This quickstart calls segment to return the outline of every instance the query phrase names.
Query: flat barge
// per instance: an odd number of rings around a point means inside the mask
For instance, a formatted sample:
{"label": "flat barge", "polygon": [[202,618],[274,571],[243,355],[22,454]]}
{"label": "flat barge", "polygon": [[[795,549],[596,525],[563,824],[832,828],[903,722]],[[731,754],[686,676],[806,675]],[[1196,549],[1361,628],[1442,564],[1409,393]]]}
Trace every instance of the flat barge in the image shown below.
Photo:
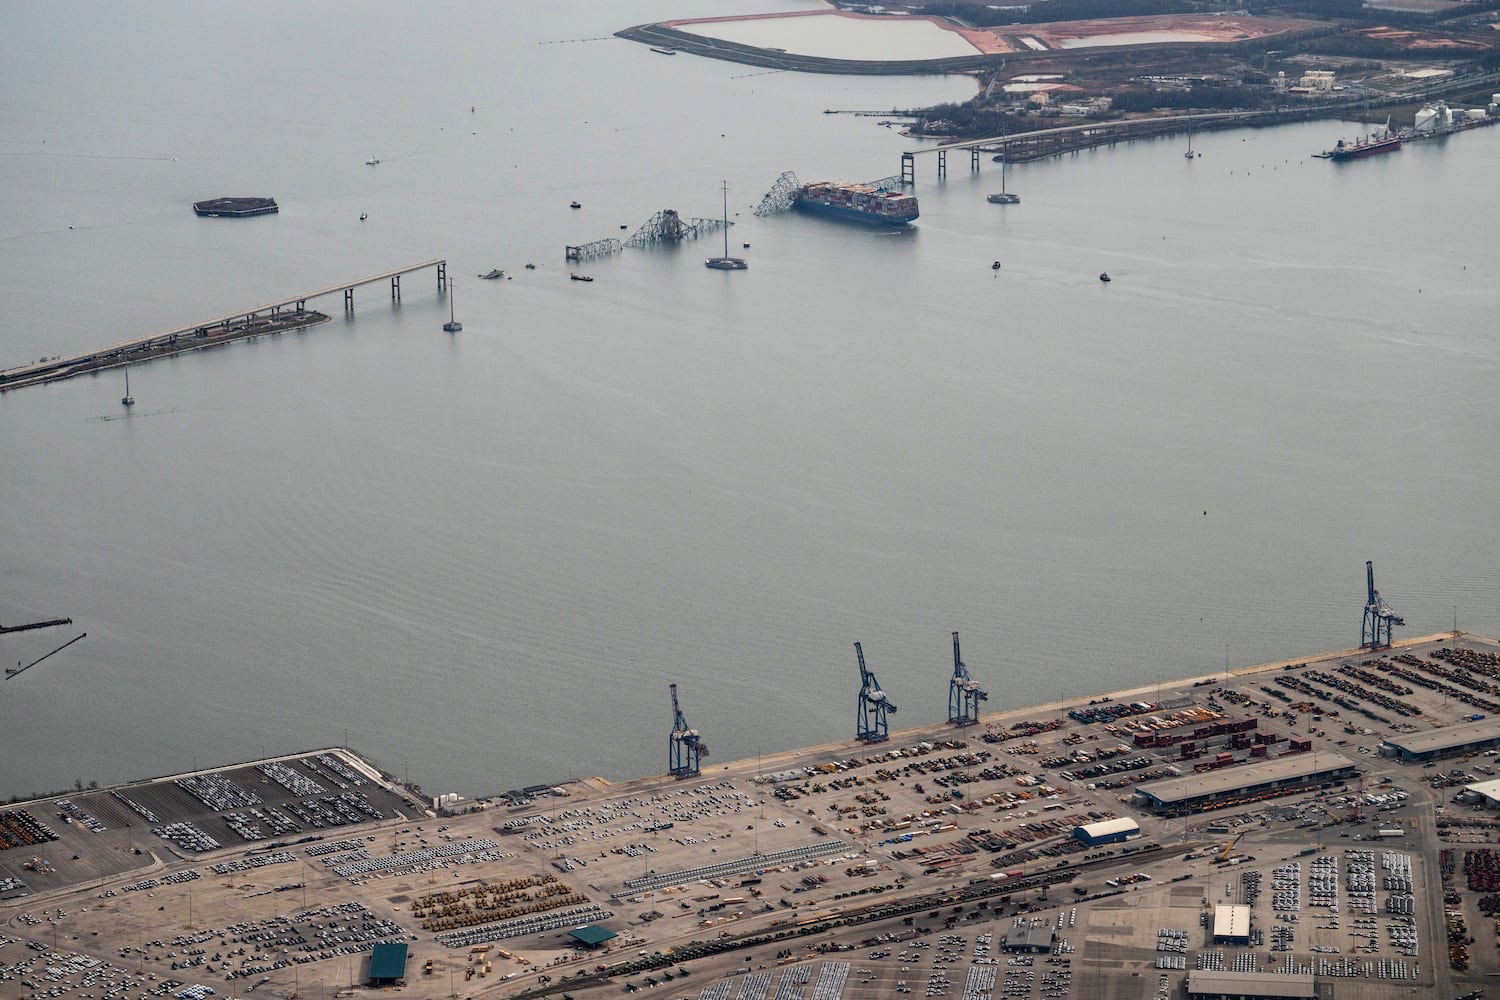
{"label": "flat barge", "polygon": [[193,209],[199,217],[221,217],[240,218],[279,213],[279,207],[274,198],[260,197],[223,197],[193,203]]}

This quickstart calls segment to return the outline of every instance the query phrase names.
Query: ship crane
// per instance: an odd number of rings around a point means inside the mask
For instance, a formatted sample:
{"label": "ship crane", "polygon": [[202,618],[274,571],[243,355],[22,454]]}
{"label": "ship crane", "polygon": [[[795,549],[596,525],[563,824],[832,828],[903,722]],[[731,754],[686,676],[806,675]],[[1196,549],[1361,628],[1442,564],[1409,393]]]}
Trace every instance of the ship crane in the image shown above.
{"label": "ship crane", "polygon": [[1361,648],[1375,649],[1390,648],[1392,641],[1391,626],[1405,626],[1404,619],[1390,607],[1375,588],[1372,561],[1367,561],[1367,601],[1363,616]]}
{"label": "ship crane", "polygon": [[977,724],[979,720],[979,703],[987,700],[988,695],[971,677],[960,656],[959,634],[955,630],[952,634],[954,669],[950,683],[949,706],[949,723],[960,727]]}
{"label": "ship crane", "polygon": [[872,671],[866,667],[861,645],[857,640],[854,644],[861,676],[862,685],[858,696],[857,713],[857,739],[869,743],[884,741],[888,738],[888,713],[895,713],[898,707],[889,700]]}
{"label": "ship crane", "polygon": [[697,777],[700,773],[700,758],[708,756],[710,750],[701,740],[699,733],[688,725],[678,703],[677,684],[671,683],[670,690],[674,720],[669,739],[669,769],[671,774],[678,778]]}

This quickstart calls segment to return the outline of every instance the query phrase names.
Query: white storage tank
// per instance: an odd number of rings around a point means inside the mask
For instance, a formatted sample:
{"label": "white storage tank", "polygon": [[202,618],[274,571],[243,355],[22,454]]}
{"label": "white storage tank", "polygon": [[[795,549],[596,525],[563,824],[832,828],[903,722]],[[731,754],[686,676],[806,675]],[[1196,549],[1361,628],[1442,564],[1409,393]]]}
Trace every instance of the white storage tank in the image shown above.
{"label": "white storage tank", "polygon": [[1467,117],[1471,120],[1483,120],[1487,117],[1487,113],[1486,109],[1479,108],[1477,109],[1469,109],[1465,112]]}

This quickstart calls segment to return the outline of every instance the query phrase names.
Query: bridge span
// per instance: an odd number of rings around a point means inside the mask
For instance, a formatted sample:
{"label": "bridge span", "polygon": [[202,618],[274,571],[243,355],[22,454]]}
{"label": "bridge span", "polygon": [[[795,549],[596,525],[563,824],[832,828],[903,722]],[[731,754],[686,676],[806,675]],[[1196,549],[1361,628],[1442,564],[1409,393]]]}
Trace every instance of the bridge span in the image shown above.
{"label": "bridge span", "polygon": [[[263,328],[271,333],[324,321],[327,316],[307,313],[306,302],[342,291],[346,316],[354,313],[354,288],[389,280],[391,301],[401,301],[401,277],[430,268],[436,268],[437,292],[442,293],[448,285],[445,259],[435,258],[338,283],[245,310],[240,310],[203,321],[123,341],[100,348],[48,359],[0,371],[0,393],[23,386],[49,382],[120,364],[127,364],[137,356],[144,358],[207,346],[253,335]],[[306,325],[296,322],[303,315],[309,316]]]}
{"label": "bridge span", "polygon": [[[900,177],[903,185],[915,184],[915,157],[935,154],[937,159],[937,177],[947,177],[947,153],[966,149],[970,153],[971,172],[978,172],[981,153],[997,149],[1012,162],[1022,159],[1032,159],[1125,140],[1175,133],[1189,124],[1212,124],[1216,127],[1250,123],[1276,112],[1214,112],[1106,121],[1096,121],[942,144],[902,152]],[[1084,141],[1070,142],[1075,137]]]}

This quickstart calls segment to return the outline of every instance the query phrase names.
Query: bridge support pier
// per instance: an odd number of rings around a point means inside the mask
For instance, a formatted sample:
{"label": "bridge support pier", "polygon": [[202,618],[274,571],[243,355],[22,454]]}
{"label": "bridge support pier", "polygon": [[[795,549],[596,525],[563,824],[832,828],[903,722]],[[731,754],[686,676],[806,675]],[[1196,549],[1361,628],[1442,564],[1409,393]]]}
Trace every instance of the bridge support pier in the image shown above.
{"label": "bridge support pier", "polygon": [[400,292],[400,276],[396,275],[391,277],[391,295],[392,301],[399,301],[401,297]]}
{"label": "bridge support pier", "polygon": [[440,293],[445,290],[447,284],[446,265],[446,261],[439,261],[436,266],[437,278],[437,289]]}
{"label": "bridge support pier", "polygon": [[937,174],[939,179],[945,179],[947,175],[946,150],[939,149],[937,155]]}
{"label": "bridge support pier", "polygon": [[976,147],[970,149],[971,157],[971,173],[979,174],[980,168],[980,150]]}
{"label": "bridge support pier", "polygon": [[903,152],[901,162],[901,181],[903,186],[914,186],[915,180],[915,165],[914,154],[910,152]]}
{"label": "bridge support pier", "polygon": [[345,311],[347,315],[353,315],[354,311],[353,296],[353,287],[348,287],[343,290]]}

